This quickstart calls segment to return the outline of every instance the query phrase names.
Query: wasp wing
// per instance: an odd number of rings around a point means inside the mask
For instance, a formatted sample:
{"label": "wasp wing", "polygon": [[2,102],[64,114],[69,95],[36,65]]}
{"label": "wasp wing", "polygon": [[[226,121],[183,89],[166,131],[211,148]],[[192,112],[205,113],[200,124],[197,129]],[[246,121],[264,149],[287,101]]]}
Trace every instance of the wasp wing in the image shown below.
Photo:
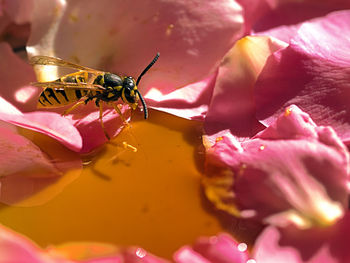
{"label": "wasp wing", "polygon": [[102,91],[106,89],[102,86],[94,84],[82,83],[70,83],[58,81],[52,81],[50,82],[35,82],[29,83],[33,86],[46,88],[59,89],[70,89],[83,90],[87,90]]}
{"label": "wasp wing", "polygon": [[52,57],[46,56],[34,56],[30,58],[30,64],[35,65],[43,65],[58,66],[70,68],[87,71],[90,72],[98,73],[102,73],[104,71],[101,71],[93,69],[87,67],[72,63],[73,62],[66,61],[59,58]]}

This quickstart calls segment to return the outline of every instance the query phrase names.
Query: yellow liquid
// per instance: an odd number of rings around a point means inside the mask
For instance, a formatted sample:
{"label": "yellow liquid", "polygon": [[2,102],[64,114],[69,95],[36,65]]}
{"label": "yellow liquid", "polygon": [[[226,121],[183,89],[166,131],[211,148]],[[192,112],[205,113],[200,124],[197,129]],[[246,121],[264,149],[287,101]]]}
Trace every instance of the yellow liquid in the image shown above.
{"label": "yellow liquid", "polygon": [[[204,207],[206,202],[201,191],[200,180],[203,159],[201,153],[201,123],[186,120],[156,111],[150,111],[150,120],[134,119],[131,123],[132,127],[126,129],[111,142],[106,144],[92,159],[90,164],[85,166],[80,176],[65,187],[61,193],[45,204],[33,207],[17,207],[2,205],[0,209],[0,223],[26,236],[43,248],[68,242],[82,241],[101,242],[124,246],[134,245],[139,246],[156,255],[170,259],[175,251],[185,244],[190,244],[200,236],[214,235],[225,230],[212,210]],[[36,134],[34,140],[48,147],[56,147],[58,143],[42,135]],[[124,140],[138,149],[136,153],[129,149],[124,149],[120,146]],[[232,220],[226,230],[233,231],[236,225]]]}

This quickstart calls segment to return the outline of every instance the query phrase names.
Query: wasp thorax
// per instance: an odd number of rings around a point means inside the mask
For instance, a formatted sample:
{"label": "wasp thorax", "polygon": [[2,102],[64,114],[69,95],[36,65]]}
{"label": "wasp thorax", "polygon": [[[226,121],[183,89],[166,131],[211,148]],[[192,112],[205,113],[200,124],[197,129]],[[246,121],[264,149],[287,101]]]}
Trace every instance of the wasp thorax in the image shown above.
{"label": "wasp thorax", "polygon": [[104,86],[107,87],[112,87],[121,86],[123,85],[123,81],[122,78],[115,74],[110,73],[106,73],[104,76]]}

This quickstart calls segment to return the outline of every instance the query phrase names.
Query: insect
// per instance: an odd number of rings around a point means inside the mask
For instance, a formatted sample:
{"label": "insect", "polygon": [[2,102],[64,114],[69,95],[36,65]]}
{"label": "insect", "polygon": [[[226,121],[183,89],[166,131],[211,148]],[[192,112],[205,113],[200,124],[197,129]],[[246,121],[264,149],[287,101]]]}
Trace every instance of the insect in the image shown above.
{"label": "insect", "polygon": [[35,56],[30,59],[30,64],[34,65],[57,66],[71,68],[79,71],[65,75],[56,80],[47,82],[35,82],[30,84],[32,85],[45,88],[39,96],[38,105],[39,108],[53,108],[74,104],[64,112],[64,116],[76,108],[81,105],[86,104],[90,101],[94,101],[99,110],[99,117],[102,128],[107,139],[111,139],[105,129],[102,118],[103,114],[103,107],[101,102],[104,102],[112,106],[121,117],[126,124],[126,122],[118,106],[114,103],[120,99],[134,110],[138,107],[138,102],[141,101],[143,107],[144,117],[146,120],[148,117],[148,112],[146,103],[137,87],[143,75],[152,67],[159,57],[159,52],[149,64],[142,72],[136,80],[130,76],[121,76],[112,73],[96,70],[57,58],[46,56]]}

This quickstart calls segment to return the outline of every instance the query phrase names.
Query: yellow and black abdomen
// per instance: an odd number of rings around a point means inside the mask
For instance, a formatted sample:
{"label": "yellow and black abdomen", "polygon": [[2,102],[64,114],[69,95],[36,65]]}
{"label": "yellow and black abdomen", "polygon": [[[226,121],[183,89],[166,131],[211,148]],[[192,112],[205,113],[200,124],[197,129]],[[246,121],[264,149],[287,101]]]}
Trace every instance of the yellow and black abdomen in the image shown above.
{"label": "yellow and black abdomen", "polygon": [[87,90],[73,89],[63,88],[57,89],[49,88],[45,88],[45,89],[40,95],[38,102],[38,107],[50,107],[54,108],[56,107],[60,107],[71,104],[77,101],[84,96],[86,96],[88,92]]}
{"label": "yellow and black abdomen", "polygon": [[47,107],[53,108],[60,107],[71,104],[78,101],[89,93],[95,93],[82,88],[83,89],[65,87],[64,83],[86,83],[87,75],[82,72],[77,72],[81,74],[75,73],[64,76],[57,80],[52,82],[56,84],[51,87],[46,87],[40,95],[38,102],[38,108],[49,108]]}

